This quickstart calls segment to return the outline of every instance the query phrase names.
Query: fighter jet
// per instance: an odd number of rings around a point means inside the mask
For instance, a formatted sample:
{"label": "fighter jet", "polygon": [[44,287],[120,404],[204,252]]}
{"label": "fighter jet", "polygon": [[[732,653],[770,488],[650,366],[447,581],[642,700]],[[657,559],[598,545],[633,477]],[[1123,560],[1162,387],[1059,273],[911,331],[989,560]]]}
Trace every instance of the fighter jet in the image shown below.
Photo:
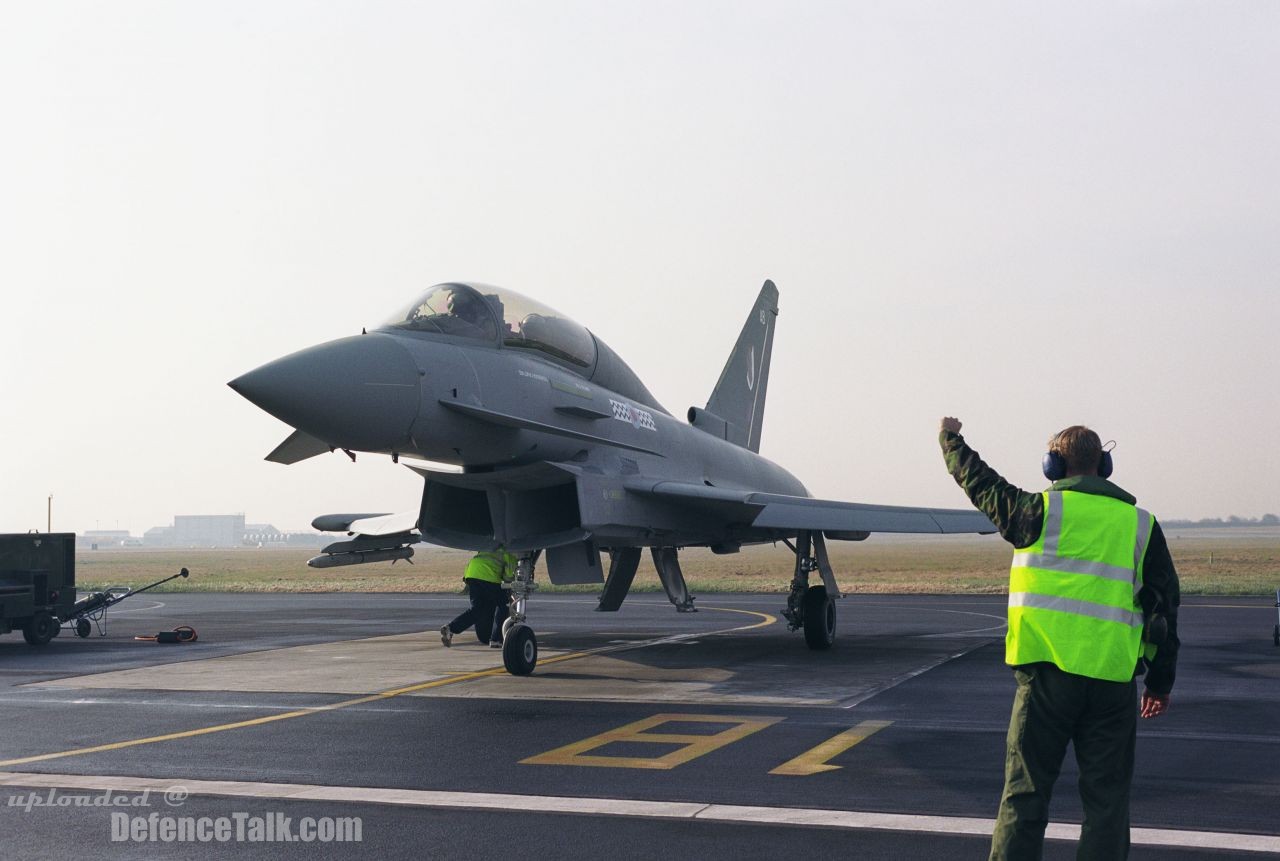
{"label": "fighter jet", "polygon": [[312,522],[317,530],[348,534],[308,563],[320,567],[409,558],[420,541],[474,552],[502,547],[520,558],[502,648],[508,672],[527,676],[537,665],[537,643],[526,612],[540,558],[552,584],[603,584],[597,611],[618,611],[630,587],[644,549],[648,548],[667,595],[679,612],[696,610],[678,562],[681,548],[706,547],[722,555],[752,543],[783,542],[794,555],[794,574],[783,616],[812,649],[829,649],[835,640],[837,585],[826,550],[826,540],[864,540],[872,533],[991,533],[993,524],[977,511],[858,504],[813,498],[797,478],[759,453],[779,295],[774,283],[765,281],[705,407],[690,407],[681,421],[663,408],[624,360],[588,328],[519,293],[474,282],[434,285],[375,330],[322,344],[279,358],[228,383],[240,395],[297,430],[266,457],[284,465],[336,450],[389,455],[425,479],[420,508],[406,515],[359,513],[324,515]]}

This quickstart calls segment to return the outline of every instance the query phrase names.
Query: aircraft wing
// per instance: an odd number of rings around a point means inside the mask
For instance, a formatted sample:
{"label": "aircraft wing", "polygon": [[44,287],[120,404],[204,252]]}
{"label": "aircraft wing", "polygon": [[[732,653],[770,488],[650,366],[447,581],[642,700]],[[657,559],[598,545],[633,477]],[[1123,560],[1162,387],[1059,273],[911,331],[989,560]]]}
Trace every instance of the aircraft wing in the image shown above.
{"label": "aircraft wing", "polygon": [[836,536],[875,532],[941,534],[969,533],[990,534],[997,530],[986,516],[975,510],[874,505],[736,490],[669,481],[653,482],[633,479],[625,485],[630,492],[715,508],[734,507],[751,513],[750,527],[777,530],[819,530]]}

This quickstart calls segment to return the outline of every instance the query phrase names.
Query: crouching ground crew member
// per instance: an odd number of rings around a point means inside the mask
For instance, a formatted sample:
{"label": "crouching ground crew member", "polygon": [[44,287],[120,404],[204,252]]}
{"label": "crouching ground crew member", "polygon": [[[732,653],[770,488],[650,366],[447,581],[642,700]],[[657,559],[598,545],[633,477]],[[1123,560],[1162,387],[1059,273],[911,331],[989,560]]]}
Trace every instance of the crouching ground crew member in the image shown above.
{"label": "crouching ground crew member", "polygon": [[1011,485],[981,460],[960,435],[961,421],[944,417],[939,437],[948,469],[976,507],[986,514],[1015,549],[1011,571],[1005,662],[1014,668],[1017,687],[1007,739],[1005,783],[993,836],[990,859],[1040,859],[1051,794],[1070,741],[1074,745],[1084,817],[1077,859],[1124,859],[1129,853],[1129,790],[1133,771],[1137,715],[1135,676],[1147,672],[1140,710],[1144,718],[1158,717],[1168,709],[1179,642],[1176,633],[1179,584],[1163,533],[1151,514],[1135,506],[1136,498],[1107,480],[1113,464],[1095,432],[1079,425],[1067,428],[1051,439],[1042,467],[1053,484],[1045,493],[1028,493]]}
{"label": "crouching ground crew member", "polygon": [[439,630],[443,645],[449,647],[455,634],[461,633],[474,624],[477,637],[481,643],[497,647],[502,644],[502,625],[507,617],[507,596],[501,584],[510,582],[515,578],[517,561],[516,557],[501,549],[477,553],[468,563],[464,575],[471,607]]}

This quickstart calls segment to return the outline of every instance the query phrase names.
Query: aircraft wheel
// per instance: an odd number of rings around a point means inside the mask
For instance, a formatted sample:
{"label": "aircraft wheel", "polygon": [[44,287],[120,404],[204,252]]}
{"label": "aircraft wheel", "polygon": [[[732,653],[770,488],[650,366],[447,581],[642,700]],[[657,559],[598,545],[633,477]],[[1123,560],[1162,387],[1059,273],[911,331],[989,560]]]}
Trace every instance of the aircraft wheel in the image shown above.
{"label": "aircraft wheel", "polygon": [[1273,638],[1274,645],[1280,646],[1280,624],[1277,624],[1274,629]]}
{"label": "aircraft wheel", "polygon": [[526,676],[532,673],[536,665],[538,652],[536,638],[532,629],[527,625],[518,623],[512,626],[505,636],[502,649],[505,669],[512,675]]}
{"label": "aircraft wheel", "polygon": [[836,624],[836,612],[834,600],[829,597],[825,586],[812,586],[807,589],[803,601],[803,624],[806,643],[813,650],[829,650],[834,643]]}
{"label": "aircraft wheel", "polygon": [[88,619],[81,618],[76,620],[75,627],[75,632],[79,638],[88,638],[92,632],[91,624]]}
{"label": "aircraft wheel", "polygon": [[59,626],[55,619],[49,613],[41,612],[33,616],[23,628],[23,634],[26,642],[32,645],[45,645],[55,636]]}

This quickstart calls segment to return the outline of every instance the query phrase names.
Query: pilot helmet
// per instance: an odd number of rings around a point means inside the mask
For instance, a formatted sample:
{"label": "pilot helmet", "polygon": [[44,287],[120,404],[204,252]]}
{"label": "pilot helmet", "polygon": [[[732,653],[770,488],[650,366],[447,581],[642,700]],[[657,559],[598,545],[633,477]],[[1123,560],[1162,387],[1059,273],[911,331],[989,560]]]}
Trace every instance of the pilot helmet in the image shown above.
{"label": "pilot helmet", "polygon": [[475,323],[480,324],[486,316],[481,303],[471,294],[463,290],[455,290],[450,293],[448,301],[448,310],[451,315]]}

